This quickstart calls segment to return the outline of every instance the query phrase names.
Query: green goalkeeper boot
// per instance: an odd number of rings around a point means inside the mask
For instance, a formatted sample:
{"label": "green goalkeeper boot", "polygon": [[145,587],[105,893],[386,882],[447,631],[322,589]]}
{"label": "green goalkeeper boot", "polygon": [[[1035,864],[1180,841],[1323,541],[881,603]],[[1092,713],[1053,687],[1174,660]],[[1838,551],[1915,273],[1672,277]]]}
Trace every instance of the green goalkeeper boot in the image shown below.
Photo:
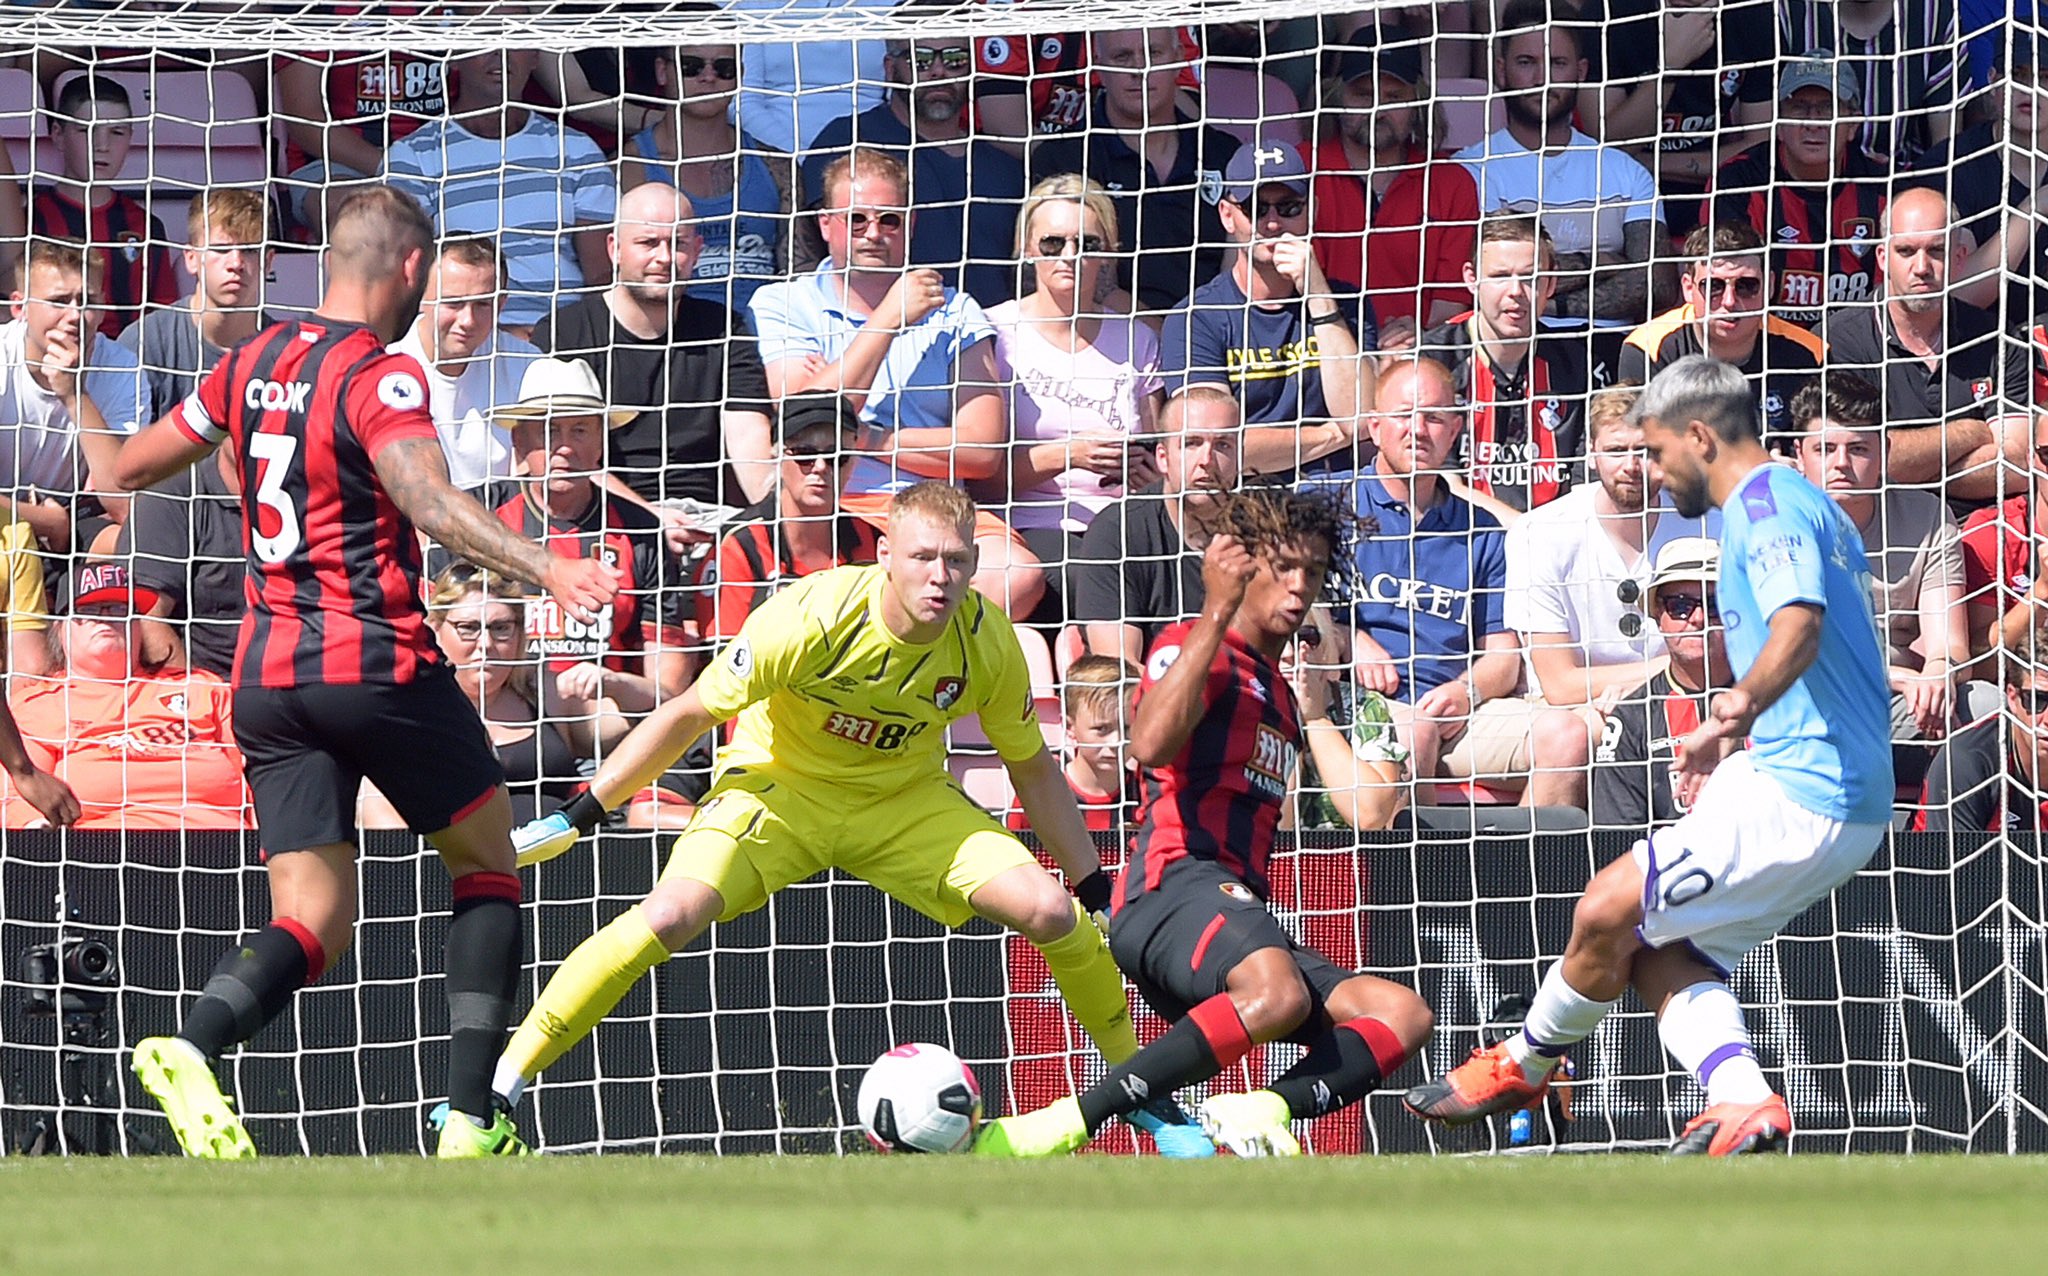
{"label": "green goalkeeper boot", "polygon": [[976,1156],[1003,1158],[1041,1158],[1071,1153],[1088,1142],[1090,1136],[1077,1099],[1069,1097],[1034,1112],[1009,1116],[985,1123],[972,1150]]}
{"label": "green goalkeeper boot", "polygon": [[240,1160],[253,1159],[258,1155],[246,1131],[220,1087],[208,1059],[192,1044],[177,1037],[150,1037],[137,1043],[130,1066],[144,1089],[162,1108],[182,1149],[188,1156],[200,1159]]}

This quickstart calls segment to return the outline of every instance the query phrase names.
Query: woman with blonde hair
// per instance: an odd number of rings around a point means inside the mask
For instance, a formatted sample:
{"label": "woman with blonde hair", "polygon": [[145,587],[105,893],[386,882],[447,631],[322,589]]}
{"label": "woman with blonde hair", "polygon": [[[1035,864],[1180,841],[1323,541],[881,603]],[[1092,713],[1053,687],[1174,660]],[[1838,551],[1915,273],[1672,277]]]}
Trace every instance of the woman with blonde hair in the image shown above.
{"label": "woman with blonde hair", "polygon": [[[454,563],[434,578],[428,595],[428,621],[464,695],[476,706],[503,767],[515,824],[538,818],[563,806],[582,786],[578,754],[562,724],[543,720],[536,682],[537,662],[529,655],[526,619],[527,596],[524,585],[469,563]],[[404,828],[404,821],[375,788],[365,784],[359,807],[359,819],[365,828]]]}
{"label": "woman with blonde hair", "polygon": [[1028,193],[1019,217],[1016,251],[1034,286],[1021,297],[987,312],[996,330],[995,361],[1014,432],[1007,471],[1008,522],[1023,535],[1063,602],[1069,595],[1063,580],[1082,533],[1103,507],[1158,478],[1150,439],[1164,398],[1158,338],[1150,328],[1099,300],[1114,287],[1112,264],[1120,245],[1116,210],[1105,188],[1078,174],[1062,174],[1042,180]]}

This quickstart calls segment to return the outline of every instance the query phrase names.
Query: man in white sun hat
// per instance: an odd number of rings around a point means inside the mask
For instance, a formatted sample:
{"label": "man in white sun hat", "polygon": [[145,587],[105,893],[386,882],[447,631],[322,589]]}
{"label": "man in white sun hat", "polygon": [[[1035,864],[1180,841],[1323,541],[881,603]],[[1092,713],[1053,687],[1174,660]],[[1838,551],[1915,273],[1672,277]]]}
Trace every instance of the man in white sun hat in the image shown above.
{"label": "man in white sun hat", "polygon": [[688,684],[690,670],[681,628],[684,573],[667,546],[659,517],[642,505],[612,492],[602,481],[608,431],[635,419],[637,410],[609,406],[588,364],[543,357],[528,363],[516,402],[495,412],[495,422],[509,432],[513,461],[524,474],[488,486],[483,501],[506,526],[566,558],[598,557],[623,573],[614,604],[590,623],[578,622],[542,599],[528,607],[528,629],[532,652],[543,661],[542,708],[549,716],[566,718],[579,748],[614,740],[662,699],[678,694]]}

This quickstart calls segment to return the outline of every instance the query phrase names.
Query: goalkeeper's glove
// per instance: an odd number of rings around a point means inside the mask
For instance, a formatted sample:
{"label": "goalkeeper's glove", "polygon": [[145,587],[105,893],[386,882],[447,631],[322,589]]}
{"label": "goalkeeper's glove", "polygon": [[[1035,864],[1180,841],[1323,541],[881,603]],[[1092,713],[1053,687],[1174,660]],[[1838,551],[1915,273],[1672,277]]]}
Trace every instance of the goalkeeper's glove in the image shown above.
{"label": "goalkeeper's glove", "polygon": [[1112,882],[1106,870],[1100,868],[1073,884],[1073,894],[1099,930],[1107,937],[1109,928]]}
{"label": "goalkeeper's glove", "polygon": [[594,830],[605,818],[606,813],[601,803],[587,790],[575,797],[561,810],[527,823],[514,830],[513,840],[519,866],[524,867],[554,858],[571,848],[583,834]]}

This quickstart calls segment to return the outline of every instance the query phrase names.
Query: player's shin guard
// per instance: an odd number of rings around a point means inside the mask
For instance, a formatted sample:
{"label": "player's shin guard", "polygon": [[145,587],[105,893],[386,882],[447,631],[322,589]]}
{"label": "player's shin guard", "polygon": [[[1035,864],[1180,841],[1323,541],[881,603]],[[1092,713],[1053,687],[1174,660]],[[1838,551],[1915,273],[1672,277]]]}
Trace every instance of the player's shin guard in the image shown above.
{"label": "player's shin guard", "polygon": [[1315,1118],[1357,1102],[1372,1092],[1405,1061],[1408,1053],[1390,1027],[1375,1018],[1359,1017],[1334,1026],[1311,1045],[1308,1052],[1296,1064],[1267,1087],[1285,1100],[1294,1119]]}
{"label": "player's shin guard", "polygon": [[1210,1079],[1248,1053],[1253,1043],[1229,995],[1219,993],[1201,1004],[1125,1062],[1111,1069],[1105,1078],[1078,1097],[1082,1114],[1091,1134],[1113,1118],[1133,1111],[1152,1099],[1164,1097],[1184,1087]]}
{"label": "player's shin guard", "polygon": [[648,925],[639,907],[630,908],[576,948],[556,971],[507,1045],[497,1070],[497,1091],[515,1103],[522,1086],[595,1028],[640,978],[669,957],[668,950]]}
{"label": "player's shin guard", "polygon": [[518,877],[506,873],[476,872],[453,881],[453,914],[447,938],[446,981],[450,1023],[449,1106],[455,1111],[488,1121],[492,1114],[490,1080],[493,1065],[504,1041],[520,967],[519,901],[521,890]]}
{"label": "player's shin guard", "polygon": [[1114,1065],[1131,1058],[1139,1051],[1122,977],[1111,956],[1106,940],[1078,902],[1074,903],[1076,923],[1068,934],[1039,947],[1067,1007],[1087,1032],[1106,1061]]}
{"label": "player's shin guard", "polygon": [[294,992],[319,977],[327,964],[324,948],[309,928],[290,918],[280,918],[220,958],[178,1034],[209,1058],[216,1058],[229,1047],[248,1040],[287,1006]]}

